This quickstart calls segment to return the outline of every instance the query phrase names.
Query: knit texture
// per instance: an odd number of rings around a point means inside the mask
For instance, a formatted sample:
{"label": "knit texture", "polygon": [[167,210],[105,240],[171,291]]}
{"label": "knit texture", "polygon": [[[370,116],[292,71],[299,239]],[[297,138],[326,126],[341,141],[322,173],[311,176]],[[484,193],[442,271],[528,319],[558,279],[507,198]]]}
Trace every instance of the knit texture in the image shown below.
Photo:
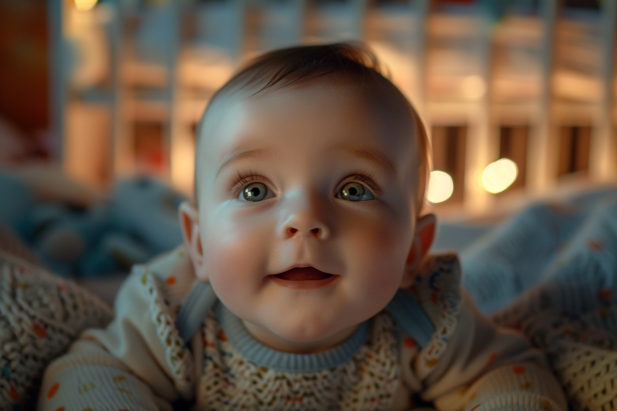
{"label": "knit texture", "polygon": [[558,285],[550,284],[528,292],[515,301],[511,306],[497,313],[494,318],[498,323],[517,328],[523,331],[534,345],[545,352],[568,398],[570,407],[577,411],[611,411],[617,409],[617,297],[611,287],[596,291],[594,284],[570,282]]}
{"label": "knit texture", "polygon": [[444,351],[447,347],[451,336],[455,332],[458,322],[462,299],[460,286],[461,274],[458,256],[451,254],[444,254],[428,259],[423,270],[423,275],[418,275],[410,291],[412,295],[425,310],[435,327],[435,331],[427,346],[421,351],[421,360],[418,365],[420,376],[423,377],[429,374],[438,362]]}
{"label": "knit texture", "polygon": [[394,326],[390,317],[385,314],[378,315],[371,321],[369,338],[349,361],[335,367],[314,372],[303,373],[284,372],[255,365],[242,357],[230,343],[215,315],[211,313],[204,325],[204,358],[205,368],[198,388],[197,401],[200,410],[221,410],[225,409],[246,410],[380,410],[387,409],[400,382],[396,340],[393,336]]}
{"label": "knit texture", "polygon": [[87,327],[104,326],[112,319],[112,312],[103,302],[75,284],[47,273],[42,269],[14,256],[0,250],[0,409],[34,409],[34,404],[42,372],[49,362],[66,351],[72,341]]}
{"label": "knit texture", "polygon": [[[193,375],[192,364],[189,359],[189,353],[180,337],[177,329],[174,325],[176,315],[178,310],[170,306],[165,294],[165,288],[159,279],[146,268],[141,275],[140,282],[150,296],[149,307],[152,321],[155,325],[158,337],[165,348],[165,359],[174,377],[174,382],[177,389],[184,397],[192,397]],[[140,272],[139,267],[136,272]]]}
{"label": "knit texture", "polygon": [[460,253],[464,274],[463,285],[471,293],[482,312],[492,314],[508,305],[525,292],[540,285],[549,284],[557,285],[566,282],[583,282],[597,291],[603,288],[617,287],[617,211],[617,190],[614,188],[591,197],[576,198],[553,203],[544,202],[531,205],[513,217],[504,225],[493,230]]}

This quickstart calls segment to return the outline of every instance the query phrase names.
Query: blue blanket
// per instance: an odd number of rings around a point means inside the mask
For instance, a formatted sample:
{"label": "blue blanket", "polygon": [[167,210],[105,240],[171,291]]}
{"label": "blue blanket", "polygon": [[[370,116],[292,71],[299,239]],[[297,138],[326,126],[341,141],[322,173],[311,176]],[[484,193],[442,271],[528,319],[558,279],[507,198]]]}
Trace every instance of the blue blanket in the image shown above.
{"label": "blue blanket", "polygon": [[154,178],[138,177],[121,180],[116,183],[106,200],[89,209],[69,203],[39,201],[27,185],[10,174],[0,172],[0,223],[17,235],[50,271],[68,277],[80,277],[101,276],[128,272],[133,264],[145,262],[157,255],[178,245],[182,240],[177,211],[178,205],[187,198]]}
{"label": "blue blanket", "polygon": [[445,249],[452,246],[458,247],[463,269],[463,284],[474,297],[480,310],[486,314],[491,314],[507,306],[520,296],[533,289],[552,285],[578,284],[591,292],[613,288],[617,285],[617,188],[611,187],[557,202],[541,202],[530,205],[501,225],[494,227],[466,227],[459,225],[444,225],[439,228],[436,249]]}

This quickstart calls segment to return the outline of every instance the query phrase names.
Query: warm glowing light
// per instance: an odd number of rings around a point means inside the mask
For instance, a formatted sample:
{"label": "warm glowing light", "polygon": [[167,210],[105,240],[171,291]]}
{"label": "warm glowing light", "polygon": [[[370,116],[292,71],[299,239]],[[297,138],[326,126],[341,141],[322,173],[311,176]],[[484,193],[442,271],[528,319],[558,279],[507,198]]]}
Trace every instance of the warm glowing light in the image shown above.
{"label": "warm glowing light", "polygon": [[75,0],[75,6],[78,10],[83,11],[91,10],[96,4],[98,0]]}
{"label": "warm glowing light", "polygon": [[431,172],[428,189],[427,195],[427,199],[432,203],[439,203],[445,201],[450,198],[454,190],[453,181],[450,175],[445,172],[436,170]]}
{"label": "warm glowing light", "polygon": [[488,165],[484,170],[482,176],[483,185],[486,190],[491,193],[498,193],[503,191],[506,189],[516,180],[518,172],[516,164],[511,159],[503,158]]}
{"label": "warm glowing light", "polygon": [[474,100],[481,98],[485,94],[486,90],[486,85],[484,80],[480,76],[476,75],[467,76],[461,83],[462,91],[464,97]]}

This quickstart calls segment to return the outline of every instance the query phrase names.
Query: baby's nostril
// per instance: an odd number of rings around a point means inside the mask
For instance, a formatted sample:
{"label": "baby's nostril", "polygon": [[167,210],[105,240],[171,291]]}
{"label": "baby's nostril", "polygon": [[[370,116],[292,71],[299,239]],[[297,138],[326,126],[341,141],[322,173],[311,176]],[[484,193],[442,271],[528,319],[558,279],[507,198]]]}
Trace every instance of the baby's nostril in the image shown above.
{"label": "baby's nostril", "polygon": [[320,230],[319,228],[315,228],[310,231],[314,234],[318,234]]}
{"label": "baby's nostril", "polygon": [[290,228],[289,230],[291,234],[295,234],[298,230],[294,228]]}

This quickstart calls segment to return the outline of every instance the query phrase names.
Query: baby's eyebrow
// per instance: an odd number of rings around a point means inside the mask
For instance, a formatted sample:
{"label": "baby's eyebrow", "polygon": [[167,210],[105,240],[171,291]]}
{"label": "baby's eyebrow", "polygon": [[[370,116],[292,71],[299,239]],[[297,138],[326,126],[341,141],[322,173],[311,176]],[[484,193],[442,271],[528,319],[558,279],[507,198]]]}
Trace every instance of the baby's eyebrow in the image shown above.
{"label": "baby's eyebrow", "polygon": [[396,168],[392,160],[386,155],[375,149],[365,148],[350,146],[345,145],[337,147],[340,151],[343,151],[354,156],[367,160],[382,169],[393,174],[396,174]]}
{"label": "baby's eyebrow", "polygon": [[219,168],[216,174],[215,178],[225,168],[242,159],[251,158],[266,157],[271,155],[271,150],[261,149],[250,149],[248,150],[243,150],[234,154],[226,160],[223,163]]}
{"label": "baby's eyebrow", "polygon": [[[396,175],[396,168],[392,160],[387,156],[378,150],[353,146],[344,145],[336,147],[338,151],[342,151],[353,156],[367,160],[383,170]],[[237,152],[224,161],[217,171],[215,178],[217,177],[224,168],[228,167],[237,162],[249,158],[259,158],[268,157],[272,154],[272,150],[262,149],[250,149]]]}

